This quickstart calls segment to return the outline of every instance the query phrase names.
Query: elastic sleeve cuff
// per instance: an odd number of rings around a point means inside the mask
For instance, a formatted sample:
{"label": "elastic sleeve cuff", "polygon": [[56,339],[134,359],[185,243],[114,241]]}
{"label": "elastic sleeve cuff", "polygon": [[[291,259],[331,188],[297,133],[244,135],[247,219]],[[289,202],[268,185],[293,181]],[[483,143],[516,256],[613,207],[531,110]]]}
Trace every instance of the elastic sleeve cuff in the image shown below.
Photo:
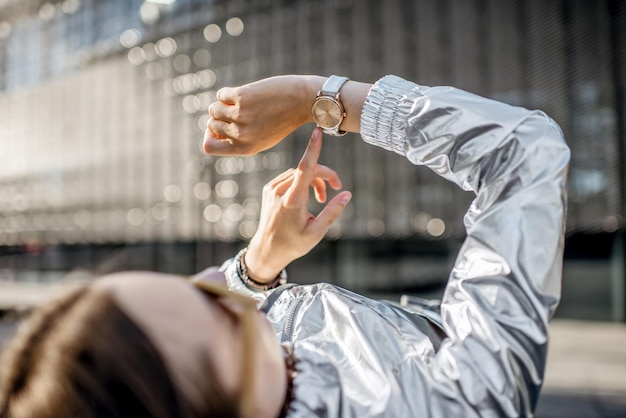
{"label": "elastic sleeve cuff", "polygon": [[228,288],[232,291],[254,298],[257,302],[258,306],[267,298],[267,294],[272,292],[266,292],[248,287],[242,280],[238,273],[235,259],[234,257],[225,261],[222,265],[219,270],[225,274]]}
{"label": "elastic sleeve cuff", "polygon": [[422,96],[428,87],[418,85],[393,75],[387,75],[376,82],[370,90],[366,99],[361,116],[361,135],[364,141],[368,143],[402,155],[406,155],[406,132],[408,117],[416,98]]}

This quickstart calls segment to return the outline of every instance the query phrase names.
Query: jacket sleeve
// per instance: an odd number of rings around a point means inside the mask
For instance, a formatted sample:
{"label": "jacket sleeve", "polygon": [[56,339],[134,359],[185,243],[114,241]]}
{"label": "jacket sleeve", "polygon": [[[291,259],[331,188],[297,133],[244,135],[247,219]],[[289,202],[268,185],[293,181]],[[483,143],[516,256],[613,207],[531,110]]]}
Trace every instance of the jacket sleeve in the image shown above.
{"label": "jacket sleeve", "polygon": [[235,259],[234,257],[227,260],[220,266],[219,270],[225,274],[228,288],[232,291],[251,297],[257,301],[257,307],[260,307],[264,303],[268,296],[268,295],[272,293],[274,289],[266,291],[263,291],[249,287],[245,284],[237,271]]}
{"label": "jacket sleeve", "polygon": [[361,135],[365,141],[403,155],[414,164],[426,166],[476,196],[464,218],[467,235],[449,278],[442,302],[442,317],[448,337],[426,370],[425,383],[431,400],[430,416],[523,416],[532,414],[542,385],[547,352],[548,322],[559,303],[566,206],[566,178],[570,152],[556,123],[540,111],[531,111],[490,100],[450,87],[423,87],[394,76],[386,76],[373,86],[366,100],[361,118]]}

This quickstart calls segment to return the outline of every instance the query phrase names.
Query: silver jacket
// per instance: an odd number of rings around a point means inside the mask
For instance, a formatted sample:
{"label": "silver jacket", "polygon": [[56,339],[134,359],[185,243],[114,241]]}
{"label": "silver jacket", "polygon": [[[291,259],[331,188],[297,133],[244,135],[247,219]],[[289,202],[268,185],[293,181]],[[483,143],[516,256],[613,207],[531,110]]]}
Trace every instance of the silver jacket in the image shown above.
{"label": "silver jacket", "polygon": [[332,285],[286,285],[269,292],[253,292],[242,283],[231,260],[222,265],[232,289],[253,295],[266,313],[282,342],[293,344],[298,373],[294,381],[294,397],[288,417],[473,417],[532,416],[543,381],[548,343],[548,322],[559,302],[566,205],[566,176],[570,153],[557,124],[543,113],[507,105],[449,87],[423,87],[394,76],[385,76],[373,86],[365,103],[361,120],[362,140],[398,153],[417,165],[424,165],[477,196],[463,219],[468,234],[451,272],[441,305],[441,324],[447,337],[443,338],[434,331],[439,313],[426,307],[421,313],[383,301],[372,300]]}

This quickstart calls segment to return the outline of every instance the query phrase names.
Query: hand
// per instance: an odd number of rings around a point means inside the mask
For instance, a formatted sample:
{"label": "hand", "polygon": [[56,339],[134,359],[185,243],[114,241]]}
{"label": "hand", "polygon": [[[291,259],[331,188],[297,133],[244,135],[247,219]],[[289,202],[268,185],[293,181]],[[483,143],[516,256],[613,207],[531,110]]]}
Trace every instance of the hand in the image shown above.
{"label": "hand", "polygon": [[312,121],[311,106],[319,89],[325,80],[324,77],[287,75],[268,78],[238,87],[227,87],[220,89],[217,93],[218,100],[209,107],[210,116],[204,138],[203,149],[207,154],[222,155],[252,155],[271,148],[300,126]]}
{"label": "hand", "polygon": [[[209,107],[210,118],[204,135],[203,148],[207,154],[220,155],[252,155],[272,147],[303,124],[313,121],[311,107],[326,78],[319,76],[285,75],[268,78],[238,87],[227,87],[220,89],[217,93],[218,100]],[[363,104],[372,84],[353,81],[349,81],[341,88],[341,99],[347,114],[346,118],[340,128],[350,132],[360,132],[360,120]]]}
{"label": "hand", "polygon": [[313,187],[317,201],[321,203],[326,202],[326,182],[335,190],[341,189],[341,181],[335,171],[318,163],[321,147],[321,131],[316,128],[312,134],[307,148],[297,168],[287,170],[266,184],[263,191],[261,214],[259,227],[250,243],[244,260],[247,266],[250,277],[261,283],[268,283],[275,279],[280,271],[292,261],[306,254],[318,244],[351,199],[351,193],[347,191],[341,192],[331,200],[317,216],[312,215],[307,208],[309,197],[309,187]]}

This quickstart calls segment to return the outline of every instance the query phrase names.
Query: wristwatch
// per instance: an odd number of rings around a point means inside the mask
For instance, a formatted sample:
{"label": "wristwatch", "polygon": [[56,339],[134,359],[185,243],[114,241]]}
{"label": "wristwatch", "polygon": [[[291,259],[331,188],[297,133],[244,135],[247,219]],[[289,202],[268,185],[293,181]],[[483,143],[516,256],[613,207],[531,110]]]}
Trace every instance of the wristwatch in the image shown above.
{"label": "wristwatch", "polygon": [[340,126],[347,114],[340,99],[340,89],[350,78],[333,75],[328,78],[319,92],[312,106],[312,111],[313,117],[318,127],[326,134],[334,136],[344,136],[347,132],[339,129]]}

